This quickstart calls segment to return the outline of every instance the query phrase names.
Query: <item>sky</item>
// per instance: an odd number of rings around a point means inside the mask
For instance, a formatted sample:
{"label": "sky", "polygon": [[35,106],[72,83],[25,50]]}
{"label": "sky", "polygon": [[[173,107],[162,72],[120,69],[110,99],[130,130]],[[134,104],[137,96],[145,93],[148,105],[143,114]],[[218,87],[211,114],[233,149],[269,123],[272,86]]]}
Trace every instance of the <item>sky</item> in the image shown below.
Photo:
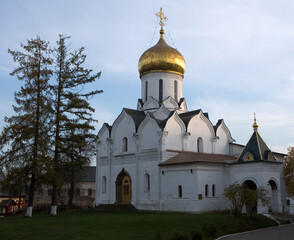
{"label": "sky", "polygon": [[96,72],[102,71],[101,78],[91,87],[105,91],[91,99],[92,106],[96,109],[94,116],[98,121],[96,133],[105,121],[111,124],[121,112],[123,107],[136,109],[138,98],[141,98],[141,83],[138,71],[138,60],[143,52],[157,43],[159,36],[158,20],[155,15],[161,6],[167,18],[166,39],[169,45],[178,49],[186,60],[186,70],[183,82],[183,93],[189,110],[201,109],[209,114],[210,120],[215,125],[219,118],[224,120],[237,144],[246,144],[252,133],[253,115],[256,114],[259,132],[272,151],[287,153],[287,148],[294,145],[294,0],[221,0],[165,0],[158,1],[152,0],[145,1],[135,0],[49,0],[0,0],[0,131],[4,125],[3,117],[13,115],[14,93],[20,89],[21,82],[9,74],[16,66],[7,49],[20,50],[20,43],[25,43],[29,39],[39,36],[54,46],[60,33],[70,36],[71,47],[76,50],[84,45],[87,56],[86,66]]}

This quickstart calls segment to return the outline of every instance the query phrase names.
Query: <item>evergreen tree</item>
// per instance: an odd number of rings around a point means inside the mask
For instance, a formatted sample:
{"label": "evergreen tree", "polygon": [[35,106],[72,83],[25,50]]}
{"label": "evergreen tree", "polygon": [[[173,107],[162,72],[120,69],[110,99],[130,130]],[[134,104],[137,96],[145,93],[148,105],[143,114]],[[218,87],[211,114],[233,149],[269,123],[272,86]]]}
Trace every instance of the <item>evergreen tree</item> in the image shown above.
{"label": "evergreen tree", "polygon": [[1,153],[0,160],[0,164],[9,170],[21,165],[23,169],[30,179],[29,194],[29,198],[26,216],[31,218],[33,207],[34,193],[37,181],[43,173],[45,164],[48,160],[49,138],[48,134],[49,130],[48,119],[50,119],[50,91],[49,80],[52,75],[52,71],[48,68],[52,63],[52,59],[47,55],[49,54],[48,43],[40,39],[39,36],[34,39],[28,40],[26,45],[21,44],[22,51],[13,51],[9,49],[8,52],[12,55],[13,59],[19,65],[11,72],[11,76],[15,76],[24,83],[20,91],[15,93],[15,97],[16,105],[13,107],[15,115],[11,117],[4,117],[7,124],[4,128],[0,137],[0,147]]}
{"label": "evergreen tree", "polygon": [[55,66],[56,85],[54,87],[55,100],[54,107],[55,116],[54,121],[54,152],[52,174],[52,181],[53,189],[51,207],[51,215],[57,215],[57,191],[61,184],[61,167],[69,161],[73,171],[77,166],[81,166],[90,159],[85,152],[89,141],[95,136],[90,132],[95,129],[92,123],[96,121],[91,117],[94,110],[90,105],[89,99],[95,95],[102,92],[101,90],[85,91],[85,85],[93,82],[100,77],[101,72],[93,74],[93,71],[83,67],[86,57],[83,47],[75,51],[70,51],[65,41],[70,38],[61,34],[54,53],[56,57]]}

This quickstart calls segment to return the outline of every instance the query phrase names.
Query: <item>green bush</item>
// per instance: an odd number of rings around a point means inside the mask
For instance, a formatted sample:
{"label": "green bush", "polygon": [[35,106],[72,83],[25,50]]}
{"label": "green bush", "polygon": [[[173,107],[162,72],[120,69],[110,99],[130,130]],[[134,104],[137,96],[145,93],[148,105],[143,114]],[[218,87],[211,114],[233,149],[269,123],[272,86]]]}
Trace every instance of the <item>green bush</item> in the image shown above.
{"label": "green bush", "polygon": [[189,238],[186,234],[182,233],[177,233],[173,234],[173,235],[171,239],[172,240],[189,240]]}
{"label": "green bush", "polygon": [[205,223],[203,226],[202,230],[203,230],[206,236],[211,237],[215,237],[217,230],[214,224],[212,223]]}
{"label": "green bush", "polygon": [[191,240],[202,240],[202,233],[198,231],[195,231],[191,232]]}

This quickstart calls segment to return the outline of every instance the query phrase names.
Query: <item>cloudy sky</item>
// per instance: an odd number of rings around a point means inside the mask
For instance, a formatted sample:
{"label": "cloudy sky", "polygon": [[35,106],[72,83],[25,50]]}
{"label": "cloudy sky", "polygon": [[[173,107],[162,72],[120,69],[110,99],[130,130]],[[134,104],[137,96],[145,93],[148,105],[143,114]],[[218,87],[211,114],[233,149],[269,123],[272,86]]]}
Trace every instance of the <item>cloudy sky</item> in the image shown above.
{"label": "cloudy sky", "polygon": [[257,113],[257,121],[259,125],[259,132],[272,150],[287,153],[287,146],[294,146],[294,0],[194,0],[188,1],[168,0],[164,1],[114,0],[42,0],[0,0],[0,107],[1,113],[0,130],[4,125],[3,117],[12,115],[13,94],[20,89],[20,82],[9,74],[16,65],[7,51],[8,48],[15,50],[20,49],[19,44],[38,35],[50,42],[53,47],[60,33],[71,36],[71,48],[86,47],[87,66],[95,71],[102,71],[102,75],[94,87],[105,91],[91,100],[96,110],[95,117],[99,120],[97,131],[104,121],[112,123],[124,107],[135,109],[140,93],[140,82],[137,65],[139,58],[144,51],[156,43],[159,37],[159,26],[155,32],[157,21],[155,14],[162,7],[167,17],[167,42],[178,49],[186,59],[186,70],[183,86],[183,94],[186,99],[189,110],[201,109],[208,113],[213,124],[219,119],[224,119],[237,143],[245,145],[252,133],[253,113]]}

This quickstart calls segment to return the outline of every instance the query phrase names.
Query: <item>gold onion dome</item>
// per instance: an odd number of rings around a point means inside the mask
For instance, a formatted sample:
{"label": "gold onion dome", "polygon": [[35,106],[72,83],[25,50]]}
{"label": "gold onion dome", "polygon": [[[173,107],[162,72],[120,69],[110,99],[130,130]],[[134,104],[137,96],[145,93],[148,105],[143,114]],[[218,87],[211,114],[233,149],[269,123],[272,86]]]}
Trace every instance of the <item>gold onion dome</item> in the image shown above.
{"label": "gold onion dome", "polygon": [[138,64],[138,68],[140,75],[140,77],[145,74],[151,72],[168,72],[175,73],[179,75],[183,76],[185,71],[186,66],[184,58],[178,50],[169,46],[165,41],[163,35],[165,30],[161,29],[160,32],[161,36],[157,44],[144,52],[140,58]]}
{"label": "gold onion dome", "polygon": [[254,112],[254,122],[252,126],[253,126],[253,130],[256,131],[258,130],[258,125],[256,121],[256,115]]}

